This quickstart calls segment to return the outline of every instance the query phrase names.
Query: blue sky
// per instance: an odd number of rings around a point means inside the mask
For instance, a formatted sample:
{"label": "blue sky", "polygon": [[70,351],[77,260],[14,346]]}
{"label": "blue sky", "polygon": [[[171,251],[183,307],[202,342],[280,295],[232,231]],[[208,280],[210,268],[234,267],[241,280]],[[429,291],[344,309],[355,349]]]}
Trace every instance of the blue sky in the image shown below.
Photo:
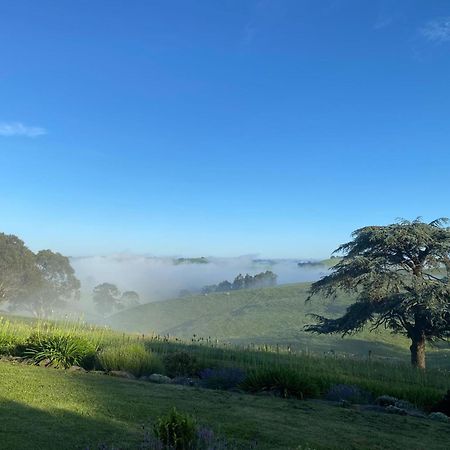
{"label": "blue sky", "polygon": [[7,0],[0,3],[0,230],[21,236],[32,249],[51,248],[73,256],[124,251],[161,255],[221,255],[258,254],[269,257],[325,257],[339,244],[349,239],[351,231],[363,225],[392,223],[397,217],[431,219],[449,215],[450,121],[450,5],[448,1],[275,0],[195,1],[17,1]]}

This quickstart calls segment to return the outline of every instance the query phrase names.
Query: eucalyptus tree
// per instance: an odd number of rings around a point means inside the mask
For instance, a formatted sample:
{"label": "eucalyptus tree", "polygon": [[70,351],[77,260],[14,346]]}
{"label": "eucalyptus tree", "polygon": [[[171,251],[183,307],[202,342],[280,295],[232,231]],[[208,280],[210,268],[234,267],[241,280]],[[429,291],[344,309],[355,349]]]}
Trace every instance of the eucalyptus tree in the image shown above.
{"label": "eucalyptus tree", "polygon": [[80,283],[75,274],[68,258],[60,254],[47,250],[43,250],[35,254],[17,236],[0,233],[0,302],[6,302],[10,310],[27,310],[38,316],[43,316],[73,300],[77,300],[79,296]]}
{"label": "eucalyptus tree", "polygon": [[397,333],[406,335],[411,341],[410,351],[412,365],[419,368],[425,368],[425,356],[426,342],[450,338],[450,228],[446,227],[449,219],[443,218],[425,224],[420,218],[413,221],[402,220],[388,226],[367,226],[353,232],[351,241],[342,245],[334,252],[343,254],[342,258],[329,275],[312,284],[309,297],[319,294],[333,298],[340,294],[345,293],[354,295],[356,300],[341,317],[331,318],[315,315],[316,324],[306,326],[307,331],[319,333],[338,333],[344,336],[359,331],[369,324],[372,330],[383,327]]}
{"label": "eucalyptus tree", "polygon": [[59,253],[48,250],[41,250],[35,256],[36,265],[41,275],[41,286],[34,294],[30,303],[33,309],[34,315],[45,315],[56,309],[62,308],[71,302],[79,300],[80,294],[80,281],[76,278],[74,270],[70,263],[69,258]]}
{"label": "eucalyptus tree", "polygon": [[137,306],[140,304],[140,299],[139,294],[135,291],[126,291],[121,294],[120,302],[123,304],[124,308],[129,308]]}
{"label": "eucalyptus tree", "polygon": [[101,313],[105,315],[112,313],[116,309],[123,309],[123,305],[121,301],[121,292],[115,284],[109,283],[103,283],[94,287],[93,292],[93,301],[96,306],[97,310]]}
{"label": "eucalyptus tree", "polygon": [[8,302],[9,306],[13,308],[18,305],[24,303],[29,296],[40,286],[41,276],[35,262],[35,255],[17,236],[0,233],[0,301]]}

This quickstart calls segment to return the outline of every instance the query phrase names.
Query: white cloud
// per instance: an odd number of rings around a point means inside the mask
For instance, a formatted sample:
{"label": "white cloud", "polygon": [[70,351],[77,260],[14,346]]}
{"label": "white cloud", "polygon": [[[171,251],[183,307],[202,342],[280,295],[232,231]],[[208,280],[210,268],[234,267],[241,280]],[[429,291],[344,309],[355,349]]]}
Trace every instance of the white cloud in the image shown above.
{"label": "white cloud", "polygon": [[20,122],[0,122],[0,136],[4,136],[8,137],[13,136],[18,136],[35,137],[46,134],[48,132],[44,128],[35,126],[27,126]]}
{"label": "white cloud", "polygon": [[450,17],[445,17],[447,18],[436,19],[427,23],[424,27],[420,30],[422,35],[429,40],[435,42],[441,43],[446,42],[450,42]]}

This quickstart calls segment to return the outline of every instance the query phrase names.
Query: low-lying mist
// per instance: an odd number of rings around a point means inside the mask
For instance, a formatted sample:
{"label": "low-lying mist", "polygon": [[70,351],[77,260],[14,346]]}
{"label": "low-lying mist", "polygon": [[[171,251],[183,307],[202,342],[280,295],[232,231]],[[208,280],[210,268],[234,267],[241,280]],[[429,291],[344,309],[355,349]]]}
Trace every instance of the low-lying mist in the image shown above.
{"label": "low-lying mist", "polygon": [[232,258],[224,258],[210,257],[206,259],[207,263],[192,262],[188,259],[182,260],[166,257],[151,257],[133,254],[118,254],[107,256],[91,256],[71,258],[71,263],[82,285],[82,292],[86,295],[90,294],[95,285],[105,282],[114,283],[121,290],[133,290],[138,292],[142,303],[161,300],[179,296],[181,291],[199,292],[202,287],[206,285],[216,284],[224,280],[232,281],[239,273],[252,275],[269,269],[278,275],[278,284],[317,280],[327,271],[327,267],[319,265],[304,266],[298,267],[299,260],[288,259],[270,260],[258,259],[252,256],[244,256]]}

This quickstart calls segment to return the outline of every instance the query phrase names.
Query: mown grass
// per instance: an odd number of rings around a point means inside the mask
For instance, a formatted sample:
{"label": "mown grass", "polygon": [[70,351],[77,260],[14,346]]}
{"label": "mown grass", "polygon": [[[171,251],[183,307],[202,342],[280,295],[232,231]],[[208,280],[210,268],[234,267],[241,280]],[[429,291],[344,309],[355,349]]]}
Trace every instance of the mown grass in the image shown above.
{"label": "mown grass", "polygon": [[450,425],[426,420],[367,412],[363,413],[316,401],[288,400],[174,386],[158,385],[137,381],[123,380],[96,374],[86,374],[0,362],[0,419],[2,424],[1,447],[9,449],[96,449],[101,442],[123,449],[137,449],[143,437],[143,425],[149,428],[158,416],[166,413],[173,407],[194,415],[199,422],[213,428],[216,433],[235,439],[244,446],[257,441],[257,449],[295,449],[308,446],[313,449],[417,449],[441,450],[448,448],[450,441]]}

